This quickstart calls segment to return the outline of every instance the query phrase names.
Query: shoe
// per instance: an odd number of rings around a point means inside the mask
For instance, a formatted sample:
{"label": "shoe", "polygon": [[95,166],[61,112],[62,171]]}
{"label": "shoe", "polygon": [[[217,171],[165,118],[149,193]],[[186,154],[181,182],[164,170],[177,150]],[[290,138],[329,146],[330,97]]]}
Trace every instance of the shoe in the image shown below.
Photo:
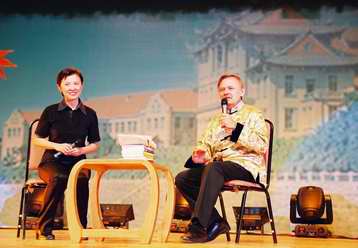
{"label": "shoe", "polygon": [[40,231],[36,231],[36,239],[39,240],[55,240],[55,235],[51,234],[53,233],[45,234],[40,233]]}
{"label": "shoe", "polygon": [[229,231],[230,229],[230,227],[228,223],[224,220],[219,220],[221,221],[217,221],[210,225],[207,232],[208,240],[209,241],[216,239],[220,234],[223,234]]}
{"label": "shoe", "polygon": [[203,243],[208,241],[208,236],[206,231],[202,226],[194,224],[190,224],[189,226],[189,230],[186,234],[181,237],[182,241],[186,243]]}
{"label": "shoe", "polygon": [[182,236],[181,238],[183,242],[188,243],[203,243],[208,241],[208,236],[206,232],[204,231],[202,232],[189,232]]}

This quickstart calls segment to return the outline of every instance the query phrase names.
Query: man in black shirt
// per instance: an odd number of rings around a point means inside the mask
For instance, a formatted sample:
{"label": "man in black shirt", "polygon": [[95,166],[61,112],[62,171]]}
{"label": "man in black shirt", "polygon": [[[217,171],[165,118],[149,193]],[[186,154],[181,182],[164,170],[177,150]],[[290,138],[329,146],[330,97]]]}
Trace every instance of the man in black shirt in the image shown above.
{"label": "man in black shirt", "polygon": [[[80,71],[75,68],[65,68],[57,75],[57,87],[64,99],[59,103],[48,106],[43,112],[36,130],[35,144],[46,148],[39,167],[39,175],[47,184],[44,200],[44,204],[40,213],[37,236],[50,240],[55,238],[52,233],[53,223],[58,203],[62,198],[67,185],[67,180],[72,167],[79,161],[86,158],[85,154],[93,152],[98,149],[100,139],[96,112],[92,109],[84,105],[79,98],[83,88],[83,77]],[[89,191],[88,188],[89,172],[85,172],[83,176],[79,178],[77,186],[77,192],[78,198],[77,205],[79,212],[81,224],[86,228],[87,222],[87,212]]]}

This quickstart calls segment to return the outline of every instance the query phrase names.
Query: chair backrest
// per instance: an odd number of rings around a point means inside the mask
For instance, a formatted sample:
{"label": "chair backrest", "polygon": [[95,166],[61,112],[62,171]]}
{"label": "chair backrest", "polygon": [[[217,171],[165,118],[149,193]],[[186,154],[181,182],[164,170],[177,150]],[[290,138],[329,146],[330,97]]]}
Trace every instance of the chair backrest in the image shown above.
{"label": "chair backrest", "polygon": [[42,156],[45,151],[45,148],[38,146],[33,143],[33,140],[35,136],[35,131],[37,127],[39,120],[37,119],[30,124],[29,130],[28,144],[27,153],[26,171],[25,180],[27,182],[29,170],[36,170],[38,167],[41,161]]}
{"label": "chair backrest", "polygon": [[271,171],[272,154],[273,146],[274,124],[270,121],[271,120],[265,119],[266,125],[269,132],[269,140],[267,152],[266,151],[265,157],[267,173],[266,178],[266,188],[268,188],[270,183]]}

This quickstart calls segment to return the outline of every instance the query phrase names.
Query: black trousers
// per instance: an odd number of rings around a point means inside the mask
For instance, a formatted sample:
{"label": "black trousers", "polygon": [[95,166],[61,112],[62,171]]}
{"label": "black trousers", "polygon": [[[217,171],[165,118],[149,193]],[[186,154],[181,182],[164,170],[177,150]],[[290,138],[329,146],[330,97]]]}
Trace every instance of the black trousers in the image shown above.
{"label": "black trousers", "polygon": [[250,172],[238,164],[230,161],[215,161],[203,166],[196,167],[180,172],[175,179],[175,184],[177,188],[188,202],[193,211],[192,217],[192,221],[195,219],[205,228],[209,227],[212,223],[221,219],[221,217],[215,207],[216,202],[220,192],[224,184],[224,182],[232,180],[244,180],[252,182],[255,182],[255,180]]}
{"label": "black trousers", "polygon": [[[73,166],[74,165],[65,165],[60,163],[54,162],[50,162],[48,163],[40,164],[38,170],[40,178],[46,182],[47,186],[45,191],[44,200],[42,208],[40,212],[40,216],[38,222],[38,228],[42,234],[48,234],[52,232],[54,220],[57,208],[59,203],[63,197],[67,186],[68,177]],[[89,193],[89,175],[81,172],[81,174],[78,179],[77,186],[77,206],[79,213],[80,220],[83,227],[87,227],[87,216]]]}

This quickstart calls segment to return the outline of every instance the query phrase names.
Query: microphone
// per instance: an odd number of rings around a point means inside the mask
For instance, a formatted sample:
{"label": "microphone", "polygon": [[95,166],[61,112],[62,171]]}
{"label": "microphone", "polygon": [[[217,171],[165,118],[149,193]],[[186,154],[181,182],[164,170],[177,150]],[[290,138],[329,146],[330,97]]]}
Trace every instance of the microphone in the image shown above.
{"label": "microphone", "polygon": [[228,114],[228,105],[227,98],[223,98],[221,101],[221,105],[222,113],[227,114]]}
{"label": "microphone", "polygon": [[[79,145],[79,144],[81,140],[79,139],[76,140],[76,141],[71,144],[71,148],[73,148]],[[58,152],[54,154],[54,158],[58,159],[62,154],[63,156],[63,153],[62,152]]]}

